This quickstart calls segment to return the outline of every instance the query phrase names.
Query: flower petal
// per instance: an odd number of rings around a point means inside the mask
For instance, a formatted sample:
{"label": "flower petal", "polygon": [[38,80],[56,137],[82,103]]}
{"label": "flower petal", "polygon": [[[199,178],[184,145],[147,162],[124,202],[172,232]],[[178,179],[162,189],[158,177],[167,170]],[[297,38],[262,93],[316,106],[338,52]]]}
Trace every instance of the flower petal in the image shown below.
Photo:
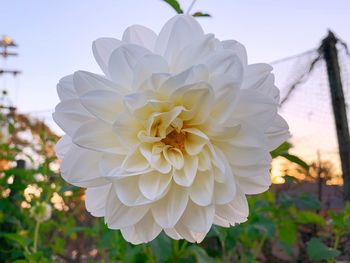
{"label": "flower petal", "polygon": [[114,91],[104,90],[96,90],[85,93],[80,99],[82,105],[92,114],[98,118],[103,120],[112,124],[116,120],[117,116],[125,109],[122,98],[122,95]]}
{"label": "flower petal", "polygon": [[189,192],[191,200],[196,204],[200,206],[207,206],[211,204],[212,202],[214,190],[214,178],[211,170],[207,170],[209,171],[202,172],[198,172]]}
{"label": "flower petal", "polygon": [[99,38],[93,42],[92,48],[95,59],[106,76],[109,76],[108,66],[108,62],[113,51],[121,45],[122,43],[121,41],[113,38]]}
{"label": "flower petal", "polygon": [[138,186],[140,177],[138,176],[128,176],[130,177],[125,177],[114,181],[113,185],[119,199],[124,205],[129,206],[135,206],[147,204],[154,202],[145,197],[140,190]]}
{"label": "flower petal", "polygon": [[202,29],[199,23],[195,19],[188,15],[177,15],[168,21],[164,26],[160,32],[156,41],[155,48],[155,52],[165,57],[169,61],[177,56],[180,51],[186,46],[195,41],[199,40],[204,34]]}
{"label": "flower petal", "polygon": [[120,154],[125,154],[126,150],[119,142],[116,135],[112,130],[112,126],[100,120],[96,119],[97,120],[92,120],[81,125],[75,132],[72,137],[74,143],[84,148],[102,152]]}
{"label": "flower petal", "polygon": [[273,122],[273,123],[267,130],[265,133],[267,136],[269,140],[269,148],[271,151],[275,149],[279,146],[284,142],[290,138],[289,126],[288,125],[286,121],[279,115],[278,114]]}
{"label": "flower petal", "polygon": [[194,203],[191,201],[189,201],[187,206],[182,217],[181,217],[180,221],[190,229],[195,232],[207,233],[210,229],[213,222],[215,211],[214,205],[204,206],[199,206]]}
{"label": "flower petal", "polygon": [[93,216],[97,217],[101,217],[105,216],[106,211],[107,197],[109,192],[111,188],[111,184],[95,187],[88,187],[85,193],[85,203],[87,211],[90,212]]}
{"label": "flower petal", "polygon": [[242,44],[235,40],[226,40],[221,42],[223,46],[223,48],[228,49],[229,49],[235,52],[235,53],[241,61],[244,67],[246,67],[248,63],[247,54],[245,47]]}
{"label": "flower petal", "polygon": [[209,139],[204,133],[199,130],[195,128],[187,128],[182,131],[186,132],[185,149],[188,154],[193,156],[198,154],[202,151],[204,146],[208,143]]}
{"label": "flower petal", "polygon": [[122,40],[123,41],[127,43],[134,44],[144,47],[152,51],[154,50],[155,44],[157,37],[156,33],[155,33],[150,29],[141,25],[132,25],[125,30],[123,35]]}
{"label": "flower petal", "polygon": [[56,154],[58,158],[62,160],[66,154],[67,154],[70,149],[72,145],[72,141],[70,136],[69,135],[65,135],[60,138],[60,139],[56,144],[54,149],[55,149]]}
{"label": "flower petal", "polygon": [[179,219],[182,215],[187,205],[188,199],[188,194],[187,189],[176,185],[177,184],[172,184],[170,189],[168,193],[164,197],[153,204],[151,208],[155,221],[163,228],[172,228],[177,223]]}
{"label": "flower petal", "polygon": [[59,83],[57,85],[57,92],[59,97],[61,101],[64,101],[72,99],[77,98],[77,96],[76,92],[74,88],[73,81],[73,75],[69,75],[60,79]]}
{"label": "flower petal", "polygon": [[113,187],[111,187],[107,199],[105,221],[109,228],[114,229],[118,229],[133,225],[140,221],[145,215],[149,210],[149,205],[129,206],[125,206],[118,198]]}
{"label": "flower petal", "polygon": [[101,158],[101,154],[96,152],[83,149],[73,144],[68,152],[65,156],[62,162],[60,167],[61,175],[65,181],[76,186],[83,187],[94,187],[103,185],[108,184],[108,181],[101,177],[99,170],[99,159]]}
{"label": "flower petal", "polygon": [[138,223],[133,226],[121,229],[121,232],[124,238],[128,241],[134,244],[147,243],[151,241],[157,237],[160,233],[162,229],[154,220],[151,212],[149,211]]}
{"label": "flower petal", "polygon": [[173,177],[175,182],[179,185],[187,187],[192,185],[192,184],[197,173],[198,165],[198,156],[192,156],[185,154],[184,157],[184,168],[180,170],[174,170],[173,173]]}
{"label": "flower petal", "polygon": [[142,194],[148,199],[152,200],[156,200],[164,196],[169,188],[169,185],[171,181],[172,177],[170,173],[168,174],[164,174],[154,171],[149,172],[149,173],[141,175],[139,180],[138,185]]}
{"label": "flower petal", "polygon": [[122,86],[122,87],[130,90],[132,88],[133,74],[133,70],[136,65],[143,56],[151,52],[140,46],[132,44],[124,44],[112,52],[108,63],[109,73],[112,80]]}
{"label": "flower petal", "polygon": [[66,100],[61,102],[56,106],[55,111],[52,116],[54,120],[61,129],[66,133],[71,136],[72,136],[79,127],[83,124],[93,119],[93,116],[83,107],[78,99],[72,99],[70,100]]}

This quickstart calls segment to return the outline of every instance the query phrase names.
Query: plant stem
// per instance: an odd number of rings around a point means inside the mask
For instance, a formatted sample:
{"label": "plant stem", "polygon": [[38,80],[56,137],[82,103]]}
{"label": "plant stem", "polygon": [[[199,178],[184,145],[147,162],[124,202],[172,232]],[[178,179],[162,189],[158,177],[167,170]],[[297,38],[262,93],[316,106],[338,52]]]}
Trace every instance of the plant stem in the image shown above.
{"label": "plant stem", "polygon": [[257,249],[254,254],[253,258],[253,262],[255,262],[256,258],[259,256],[263,246],[267,237],[267,234],[265,233],[262,238],[260,242],[258,244]]}
{"label": "plant stem", "polygon": [[186,13],[188,15],[193,7],[195,3],[197,0],[193,0]]}
{"label": "plant stem", "polygon": [[37,248],[39,233],[40,222],[38,220],[36,223],[34,235],[34,238],[33,251],[35,253],[37,252]]}
{"label": "plant stem", "polygon": [[340,240],[341,235],[340,235],[339,231],[336,231],[335,236],[335,240],[333,248],[336,249],[338,248]]}

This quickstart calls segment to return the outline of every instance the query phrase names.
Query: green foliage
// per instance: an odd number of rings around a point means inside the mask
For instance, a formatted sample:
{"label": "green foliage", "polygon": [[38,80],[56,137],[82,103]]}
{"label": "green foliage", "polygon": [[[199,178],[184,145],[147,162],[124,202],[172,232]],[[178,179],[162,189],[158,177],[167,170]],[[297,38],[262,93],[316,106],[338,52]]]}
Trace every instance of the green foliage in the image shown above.
{"label": "green foliage", "polygon": [[[181,6],[177,0],[162,0],[165,2],[169,5],[179,14],[183,14],[184,13],[182,8],[181,7]],[[194,17],[211,17],[211,15],[210,14],[198,11],[194,13],[191,15]]]}
{"label": "green foliage", "polygon": [[323,243],[320,239],[316,238],[313,238],[308,242],[307,247],[307,252],[310,260],[326,260],[333,259],[339,256],[340,254],[341,253],[337,250],[330,248]]}

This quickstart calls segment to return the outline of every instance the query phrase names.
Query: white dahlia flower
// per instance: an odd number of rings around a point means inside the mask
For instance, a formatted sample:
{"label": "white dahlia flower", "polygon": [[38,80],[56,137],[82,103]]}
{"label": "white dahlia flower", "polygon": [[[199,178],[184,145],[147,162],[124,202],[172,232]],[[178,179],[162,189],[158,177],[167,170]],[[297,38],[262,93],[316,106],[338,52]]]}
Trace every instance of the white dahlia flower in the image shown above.
{"label": "white dahlia flower", "polygon": [[263,64],[248,65],[245,47],[234,40],[220,41],[211,34],[205,34],[194,18],[186,15],[178,15],[168,21],[158,35],[148,28],[137,25],[127,28],[121,40],[110,38],[100,38],[93,43],[93,53],[104,74],[100,75],[82,71],[78,71],[61,79],[57,88],[61,100],[53,115],[55,121],[66,133],[56,145],[57,155],[63,160],[61,167],[62,177],[71,184],[86,188],[86,208],[93,216],[102,217],[110,229],[120,229],[125,239],[136,244],[152,241],[162,230],[173,239],[185,239],[191,242],[201,242],[213,224],[227,227],[246,221],[248,214],[247,194],[256,194],[266,191],[271,183],[269,172],[271,160],[270,152],[289,137],[288,125],[277,113],[280,93],[274,84],[271,65]]}

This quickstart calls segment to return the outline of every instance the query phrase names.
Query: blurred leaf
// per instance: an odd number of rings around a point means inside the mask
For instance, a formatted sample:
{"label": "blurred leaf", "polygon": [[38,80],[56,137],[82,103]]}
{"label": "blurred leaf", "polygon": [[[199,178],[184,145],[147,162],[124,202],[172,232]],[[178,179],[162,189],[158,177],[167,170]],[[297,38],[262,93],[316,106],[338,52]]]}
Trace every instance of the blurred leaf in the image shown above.
{"label": "blurred leaf", "polygon": [[310,260],[326,260],[333,259],[339,256],[340,252],[337,250],[330,248],[323,243],[320,239],[316,238],[312,238],[307,244],[307,253]]}
{"label": "blurred leaf", "polygon": [[303,193],[294,197],[293,198],[293,202],[296,203],[299,208],[310,209],[312,209],[317,210],[321,208],[321,204],[319,200],[314,196],[308,193]]}
{"label": "blurred leaf", "polygon": [[274,158],[282,154],[287,154],[289,149],[293,146],[288,142],[285,142],[281,144],[281,145],[271,152],[270,153],[272,157],[273,158]]}
{"label": "blurred leaf", "polygon": [[279,239],[289,245],[291,245],[295,243],[297,236],[297,227],[296,223],[292,220],[288,219],[285,219],[281,221],[279,225]]}
{"label": "blurred leaf", "polygon": [[284,154],[280,154],[280,156],[281,156],[292,162],[297,164],[303,168],[303,169],[308,170],[309,170],[309,165],[304,161],[298,157],[297,156],[286,153]]}
{"label": "blurred leaf", "polygon": [[23,247],[27,246],[28,241],[23,237],[17,234],[13,233],[6,233],[2,234],[5,238],[11,241],[13,241],[17,243]]}
{"label": "blurred leaf", "polygon": [[182,14],[183,12],[183,11],[180,6],[180,5],[177,0],[162,0],[171,6],[178,14]]}
{"label": "blurred leaf", "polygon": [[172,254],[171,241],[172,240],[168,237],[162,232],[156,239],[149,243],[150,247],[151,248],[153,253],[157,260],[157,262],[167,262],[170,258]]}
{"label": "blurred leaf", "polygon": [[189,247],[188,251],[195,256],[196,260],[197,263],[210,263],[214,262],[212,258],[209,257],[207,253],[204,249],[197,245],[193,245]]}
{"label": "blurred leaf", "polygon": [[211,15],[207,13],[197,12],[196,12],[191,15],[194,17],[211,17]]}
{"label": "blurred leaf", "polygon": [[325,225],[325,219],[321,216],[313,212],[309,211],[299,211],[295,214],[296,220],[297,222],[301,224],[310,224]]}

